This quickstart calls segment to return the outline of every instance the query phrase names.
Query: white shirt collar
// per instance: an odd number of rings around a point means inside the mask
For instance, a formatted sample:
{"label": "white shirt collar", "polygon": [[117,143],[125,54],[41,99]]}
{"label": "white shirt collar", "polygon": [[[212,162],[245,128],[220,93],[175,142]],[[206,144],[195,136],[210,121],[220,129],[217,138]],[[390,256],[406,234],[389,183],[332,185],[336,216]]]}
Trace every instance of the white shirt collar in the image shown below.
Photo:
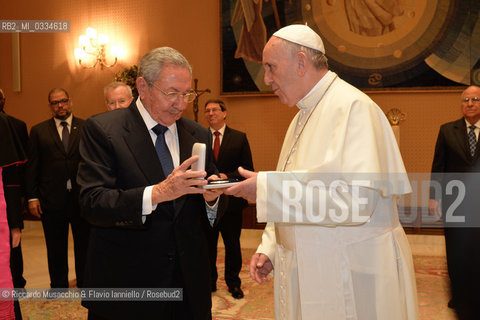
{"label": "white shirt collar", "polygon": [[55,117],[54,118],[57,129],[59,127],[62,127],[61,122],[65,121],[66,122],[68,123],[68,127],[71,127],[72,122],[73,114],[69,114],[71,115],[67,118],[63,120],[59,119]]}
{"label": "white shirt collar", "polygon": [[[469,128],[472,124],[464,118],[466,125],[467,129],[469,129]],[[480,120],[478,121],[474,124],[472,125],[475,125],[477,130],[477,128],[480,128],[480,127]]]}
{"label": "white shirt collar", "polygon": [[219,131],[220,132],[220,136],[223,136],[224,135],[225,127],[226,129],[226,124],[224,124],[223,127],[218,130],[216,130],[210,127],[211,128],[209,128],[212,134],[213,135],[215,131]]}
{"label": "white shirt collar", "polygon": [[[150,130],[158,124],[150,115],[143,105],[140,98],[138,98],[136,102],[136,105],[139,112],[145,124],[149,130]],[[175,122],[167,128],[176,136],[176,132],[177,130],[176,126],[176,122]]]}

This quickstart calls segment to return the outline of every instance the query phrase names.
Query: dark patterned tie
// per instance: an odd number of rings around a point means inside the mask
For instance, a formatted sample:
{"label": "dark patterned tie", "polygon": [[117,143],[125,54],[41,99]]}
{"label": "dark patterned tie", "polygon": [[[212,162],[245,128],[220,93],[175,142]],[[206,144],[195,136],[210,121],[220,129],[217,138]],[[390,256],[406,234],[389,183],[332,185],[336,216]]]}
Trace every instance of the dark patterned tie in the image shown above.
{"label": "dark patterned tie", "polygon": [[66,121],[62,121],[60,124],[63,126],[62,133],[62,142],[64,146],[66,152],[67,150],[68,152],[69,135],[68,124]]}
{"label": "dark patterned tie", "polygon": [[167,127],[158,124],[151,130],[157,134],[157,138],[155,143],[155,147],[157,154],[162,166],[166,178],[172,171],[173,171],[174,167],[172,158],[169,150],[166,144],[164,134],[168,129]]}
{"label": "dark patterned tie", "polygon": [[470,126],[469,127],[470,130],[468,134],[468,139],[470,151],[470,153],[472,157],[475,155],[476,149],[476,145],[477,143],[475,131],[476,126],[472,126],[474,125]]}
{"label": "dark patterned tie", "polygon": [[220,139],[219,137],[220,133],[219,131],[215,131],[214,134],[215,135],[214,142],[214,148],[213,148],[215,160],[217,161],[219,152],[220,144]]}

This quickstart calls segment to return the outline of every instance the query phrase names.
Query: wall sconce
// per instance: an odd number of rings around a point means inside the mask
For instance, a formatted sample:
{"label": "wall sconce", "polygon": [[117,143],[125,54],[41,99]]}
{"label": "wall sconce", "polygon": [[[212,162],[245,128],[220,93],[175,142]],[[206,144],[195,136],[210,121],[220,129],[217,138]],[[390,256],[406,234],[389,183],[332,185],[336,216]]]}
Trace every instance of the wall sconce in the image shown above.
{"label": "wall sconce", "polygon": [[[108,36],[101,33],[97,35],[97,31],[90,27],[86,29],[86,35],[81,35],[79,38],[79,44],[80,48],[76,48],[74,52],[76,59],[83,68],[94,68],[98,63],[102,69],[105,67],[112,67],[116,64],[119,57],[123,55],[123,49],[117,46],[112,46],[110,50],[111,55],[115,61],[109,65],[106,60],[106,53],[108,41]],[[85,64],[87,60],[94,60],[89,64]]]}

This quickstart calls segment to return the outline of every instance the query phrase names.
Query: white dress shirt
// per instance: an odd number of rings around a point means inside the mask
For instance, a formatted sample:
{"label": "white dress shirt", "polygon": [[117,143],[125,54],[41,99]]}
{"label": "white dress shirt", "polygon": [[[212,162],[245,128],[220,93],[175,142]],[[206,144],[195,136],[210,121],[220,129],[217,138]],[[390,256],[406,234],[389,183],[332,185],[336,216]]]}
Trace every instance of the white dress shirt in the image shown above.
{"label": "white dress shirt", "polygon": [[[214,142],[215,137],[215,132],[217,131],[221,134],[219,134],[220,144],[220,146],[223,140],[225,130],[226,126],[226,124],[224,124],[224,126],[218,130],[212,129],[214,128],[209,128],[211,133],[213,137],[213,138],[212,142],[213,142]],[[213,143],[212,143],[212,149],[212,151],[214,147],[214,143]]]}
{"label": "white dress shirt", "polygon": [[[474,131],[476,136],[476,140],[478,141],[478,139],[480,131],[480,120],[474,124],[476,128],[475,129]],[[467,135],[468,135],[470,129],[469,127],[473,124],[471,124],[465,119],[464,119],[466,123]]]}

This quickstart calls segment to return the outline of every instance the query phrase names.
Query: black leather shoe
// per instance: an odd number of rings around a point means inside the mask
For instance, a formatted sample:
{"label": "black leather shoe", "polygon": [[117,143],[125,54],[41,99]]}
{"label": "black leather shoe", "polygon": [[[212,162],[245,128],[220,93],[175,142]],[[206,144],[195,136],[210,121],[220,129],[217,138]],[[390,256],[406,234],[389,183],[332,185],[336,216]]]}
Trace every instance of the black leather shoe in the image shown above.
{"label": "black leather shoe", "polygon": [[244,294],[240,287],[231,287],[233,288],[229,288],[229,292],[231,293],[233,298],[238,299],[242,299],[244,296]]}

